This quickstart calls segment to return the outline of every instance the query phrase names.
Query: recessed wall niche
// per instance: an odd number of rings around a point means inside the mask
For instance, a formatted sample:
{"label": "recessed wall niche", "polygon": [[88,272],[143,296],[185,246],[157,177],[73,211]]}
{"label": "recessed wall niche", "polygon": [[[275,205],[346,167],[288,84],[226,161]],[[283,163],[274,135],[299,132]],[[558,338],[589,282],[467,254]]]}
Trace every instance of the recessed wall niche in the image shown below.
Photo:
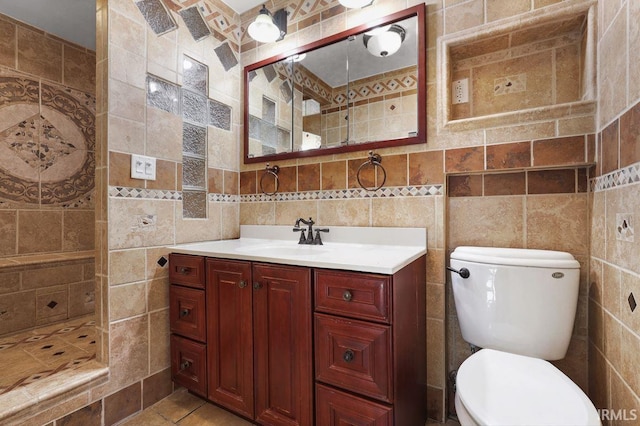
{"label": "recessed wall niche", "polygon": [[[440,98],[443,103],[440,110],[445,112],[443,126],[464,129],[490,127],[492,123],[509,124],[583,114],[595,105],[595,3],[579,3],[570,1],[568,5],[560,4],[535,10],[527,16],[512,20],[502,20],[471,32],[462,32],[443,37],[440,42]],[[454,82],[465,80],[468,88],[468,102],[459,102]]]}

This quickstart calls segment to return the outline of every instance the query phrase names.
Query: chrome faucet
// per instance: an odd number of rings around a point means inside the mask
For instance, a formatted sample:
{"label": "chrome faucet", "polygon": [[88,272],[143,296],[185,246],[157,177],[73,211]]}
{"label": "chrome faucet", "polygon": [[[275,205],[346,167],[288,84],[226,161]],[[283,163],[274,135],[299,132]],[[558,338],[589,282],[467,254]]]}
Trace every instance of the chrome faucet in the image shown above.
{"label": "chrome faucet", "polygon": [[[297,219],[294,226],[293,231],[301,233],[300,238],[298,244],[317,245],[323,245],[320,235],[320,232],[329,232],[329,228],[320,228],[315,230],[316,233],[314,238],[313,231],[313,226],[315,223],[310,216],[308,220],[301,218]],[[304,228],[300,228],[300,222],[308,227],[306,236]]]}

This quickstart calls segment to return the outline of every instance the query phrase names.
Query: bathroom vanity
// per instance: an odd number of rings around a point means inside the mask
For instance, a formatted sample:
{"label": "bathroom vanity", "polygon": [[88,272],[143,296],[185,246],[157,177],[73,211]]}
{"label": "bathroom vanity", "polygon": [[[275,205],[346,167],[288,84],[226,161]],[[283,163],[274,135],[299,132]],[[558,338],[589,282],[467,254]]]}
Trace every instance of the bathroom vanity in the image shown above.
{"label": "bathroom vanity", "polygon": [[424,424],[426,420],[426,349],[425,344],[426,230],[410,228],[359,228],[333,227],[320,246],[299,245],[290,227],[242,226],[240,239],[179,245],[170,248],[170,304],[172,377],[177,384],[242,416],[264,425],[327,425],[331,424],[392,425]]}

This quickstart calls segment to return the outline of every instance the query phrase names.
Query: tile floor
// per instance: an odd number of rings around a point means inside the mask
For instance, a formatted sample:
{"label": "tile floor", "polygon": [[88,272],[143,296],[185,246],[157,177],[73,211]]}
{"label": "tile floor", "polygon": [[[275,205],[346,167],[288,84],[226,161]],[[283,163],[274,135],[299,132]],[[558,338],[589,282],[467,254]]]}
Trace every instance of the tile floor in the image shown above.
{"label": "tile floor", "polygon": [[94,359],[95,355],[95,323],[92,316],[87,316],[62,323],[42,327],[37,329],[8,336],[0,337],[0,365],[2,369],[0,376],[0,395],[22,386],[33,384],[58,372],[77,367]]}
{"label": "tile floor", "polygon": [[[251,426],[251,423],[201,399],[187,392],[186,389],[182,388],[138,414],[122,422],[119,426],[169,426],[173,425],[186,426]],[[427,426],[460,426],[458,422],[451,420],[443,425],[439,423],[427,422]]]}

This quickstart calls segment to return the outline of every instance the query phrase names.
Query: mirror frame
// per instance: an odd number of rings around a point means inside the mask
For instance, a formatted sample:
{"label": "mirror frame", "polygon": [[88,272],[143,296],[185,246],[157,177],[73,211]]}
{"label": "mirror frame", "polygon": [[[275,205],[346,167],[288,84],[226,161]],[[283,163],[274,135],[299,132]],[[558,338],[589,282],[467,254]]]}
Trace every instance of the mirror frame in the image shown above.
{"label": "mirror frame", "polygon": [[[426,39],[425,4],[421,4],[386,16],[305,45],[250,65],[244,67],[244,117],[243,142],[244,150],[243,155],[245,164],[265,162],[271,162],[278,160],[328,155],[350,152],[371,150],[383,148],[425,143],[426,139]],[[352,35],[356,35],[382,25],[387,25],[413,17],[417,17],[418,24],[417,51],[417,78],[418,82],[417,95],[417,119],[418,123],[416,136],[389,140],[373,141],[349,145],[273,154],[256,157],[249,157],[249,73],[255,70],[274,63],[296,54],[300,54],[342,41]]]}

